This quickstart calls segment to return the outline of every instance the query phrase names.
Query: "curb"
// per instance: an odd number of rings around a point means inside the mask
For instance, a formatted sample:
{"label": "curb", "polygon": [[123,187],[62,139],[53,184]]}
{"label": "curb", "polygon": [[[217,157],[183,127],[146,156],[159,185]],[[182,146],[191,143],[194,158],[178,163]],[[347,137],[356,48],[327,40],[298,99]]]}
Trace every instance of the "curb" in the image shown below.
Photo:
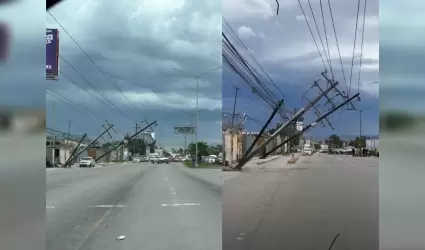
{"label": "curb", "polygon": [[297,157],[292,158],[294,159],[289,159],[287,162],[288,165],[291,165],[296,164],[300,157],[301,156],[297,156]]}
{"label": "curb", "polygon": [[256,163],[257,165],[261,165],[267,163],[278,159],[282,157],[280,156],[274,158],[267,160],[266,160]]}

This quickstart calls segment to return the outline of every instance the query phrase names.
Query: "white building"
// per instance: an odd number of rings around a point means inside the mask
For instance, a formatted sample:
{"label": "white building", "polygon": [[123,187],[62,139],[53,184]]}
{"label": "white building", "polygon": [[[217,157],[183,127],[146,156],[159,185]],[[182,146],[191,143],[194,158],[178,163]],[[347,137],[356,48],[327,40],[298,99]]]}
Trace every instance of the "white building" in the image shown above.
{"label": "white building", "polygon": [[376,137],[367,137],[365,143],[366,141],[366,148],[370,150],[379,149],[379,138],[378,136]]}

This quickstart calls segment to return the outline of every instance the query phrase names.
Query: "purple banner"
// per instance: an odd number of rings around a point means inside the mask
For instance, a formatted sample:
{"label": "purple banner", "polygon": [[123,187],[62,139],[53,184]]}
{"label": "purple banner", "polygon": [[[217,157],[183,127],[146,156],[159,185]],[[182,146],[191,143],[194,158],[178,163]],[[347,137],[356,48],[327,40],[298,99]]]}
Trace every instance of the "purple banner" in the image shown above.
{"label": "purple banner", "polygon": [[58,29],[46,29],[46,75],[53,76],[57,76],[59,71],[59,34]]}
{"label": "purple banner", "polygon": [[9,32],[6,25],[2,23],[0,23],[0,60],[6,60],[8,55],[9,45]]}

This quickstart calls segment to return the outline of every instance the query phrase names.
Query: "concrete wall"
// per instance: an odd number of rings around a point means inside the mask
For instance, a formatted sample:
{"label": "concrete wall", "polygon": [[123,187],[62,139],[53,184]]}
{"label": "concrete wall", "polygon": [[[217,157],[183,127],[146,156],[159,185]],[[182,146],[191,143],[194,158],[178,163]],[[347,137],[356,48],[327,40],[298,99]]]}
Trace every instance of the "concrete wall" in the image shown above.
{"label": "concrete wall", "polygon": [[[243,151],[243,140],[242,136],[240,132],[233,133],[233,134],[228,131],[224,131],[226,132],[223,132],[223,145],[224,153],[223,151],[224,157],[224,161],[231,162],[236,162],[242,157]],[[232,150],[232,145],[233,147],[233,151]],[[232,151],[233,155],[232,157]]]}
{"label": "concrete wall", "polygon": [[[243,150],[242,151],[245,155],[247,151],[250,146],[254,141],[257,135],[257,133],[244,133],[242,136],[242,146]],[[266,146],[266,150],[269,151],[287,139],[287,137],[282,136],[278,136],[273,140]],[[257,149],[268,138],[264,136],[259,139],[254,146],[251,151],[252,152]],[[286,144],[276,150],[273,154],[279,154],[284,153],[288,151],[288,145]],[[257,156],[260,156],[261,152],[258,153]]]}
{"label": "concrete wall", "polygon": [[[71,148],[59,147],[57,147],[56,150],[60,151],[59,152],[59,156],[55,159],[57,161],[59,161],[64,164],[69,157],[72,151],[71,152]],[[46,147],[46,159],[52,163],[54,162],[54,152],[55,149],[53,148]]]}

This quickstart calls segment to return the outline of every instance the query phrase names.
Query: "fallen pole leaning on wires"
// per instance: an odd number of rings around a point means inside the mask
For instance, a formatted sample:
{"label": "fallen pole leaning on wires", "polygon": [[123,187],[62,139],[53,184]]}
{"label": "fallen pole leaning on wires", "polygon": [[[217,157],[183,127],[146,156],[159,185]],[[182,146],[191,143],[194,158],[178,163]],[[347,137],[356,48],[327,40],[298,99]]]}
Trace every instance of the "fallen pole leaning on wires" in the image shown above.
{"label": "fallen pole leaning on wires", "polygon": [[317,103],[328,93],[338,85],[340,83],[337,81],[332,84],[322,93],[318,96],[310,103],[305,107],[300,109],[296,114],[284,124],[280,127],[261,145],[250,154],[248,155],[243,163],[241,162],[238,163],[235,168],[236,169],[240,170],[246,162],[247,162],[251,159],[259,152],[269,144],[280,132],[291,124],[292,124]]}
{"label": "fallen pole leaning on wires", "polygon": [[113,147],[109,150],[94,160],[97,162],[105,156],[120,146],[126,143],[124,142],[132,139],[150,127],[157,124],[155,120],[154,122],[153,122],[149,124],[145,127],[136,133],[124,140],[119,143],[115,146]]}
{"label": "fallen pole leaning on wires", "polygon": [[312,123],[307,126],[300,131],[294,134],[284,141],[275,147],[265,154],[265,156],[268,156],[279,148],[286,144],[288,142],[292,140],[303,133],[309,129],[313,127],[319,122],[324,119],[328,116],[333,113],[337,110],[344,106],[351,101],[359,96],[359,93],[357,93],[357,94],[348,99],[336,107],[332,109],[325,114],[320,117]]}

